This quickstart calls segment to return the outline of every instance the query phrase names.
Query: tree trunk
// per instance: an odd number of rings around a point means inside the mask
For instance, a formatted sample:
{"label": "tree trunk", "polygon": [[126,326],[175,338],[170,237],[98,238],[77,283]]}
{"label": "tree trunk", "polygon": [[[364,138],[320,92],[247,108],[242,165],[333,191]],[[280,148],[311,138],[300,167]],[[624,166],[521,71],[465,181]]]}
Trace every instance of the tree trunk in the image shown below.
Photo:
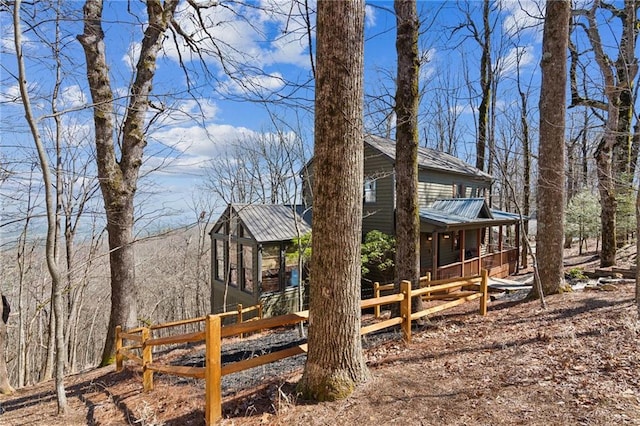
{"label": "tree trunk", "polygon": [[[51,177],[48,158],[39,131],[36,119],[32,111],[30,96],[28,90],[27,79],[22,50],[22,35],[20,27],[20,12],[21,2],[17,0],[14,5],[13,21],[14,27],[14,39],[19,78],[19,86],[22,103],[25,111],[25,117],[29,126],[38,155],[39,165],[41,170],[45,195],[45,201],[47,224],[45,255],[48,269],[52,282],[52,306],[55,317],[55,330],[49,327],[49,334],[55,336],[55,346],[56,350],[55,363],[55,383],[58,414],[65,414],[67,410],[67,402],[64,381],[64,371],[66,351],[64,345],[62,309],[61,292],[62,281],[56,256],[56,245],[58,230],[57,211],[54,205],[55,198],[53,194],[54,186]],[[0,329],[0,334],[7,331]],[[0,374],[3,367],[0,366]]]}
{"label": "tree trunk", "polygon": [[492,78],[491,49],[491,29],[489,20],[490,4],[489,0],[484,0],[483,11],[483,38],[477,41],[481,44],[482,52],[480,69],[481,89],[482,93],[481,101],[478,110],[478,131],[476,153],[476,168],[482,170],[486,170],[485,166],[486,150],[488,130],[489,110],[491,99]]}
{"label": "tree trunk", "polygon": [[[568,0],[547,0],[546,5],[546,13],[543,38],[543,54],[541,63],[542,79],[540,101],[540,136],[539,151],[538,208],[537,252],[542,291],[546,294],[558,293],[564,283],[563,266],[563,240],[564,232],[563,215],[565,204],[564,170],[565,166],[565,145],[564,141],[566,104],[567,59],[569,24],[571,6]],[[532,296],[538,296],[534,286]]]}
{"label": "tree trunk", "polygon": [[[15,390],[10,384],[8,378],[8,374],[6,361],[4,355],[6,343],[7,336],[7,332],[6,325],[4,320],[0,320],[0,353],[2,354],[0,357],[0,394],[7,395],[12,394]],[[4,303],[0,303],[0,318],[4,318],[6,314],[8,317],[8,311],[5,315],[4,309],[5,311]],[[0,299],[2,296],[0,293]]]}
{"label": "tree trunk", "polygon": [[[418,136],[417,119],[419,95],[419,66],[418,43],[419,23],[415,0],[396,0],[394,4],[396,13],[397,27],[396,49],[398,57],[395,108],[397,122],[396,133],[396,161],[395,168],[396,184],[396,240],[397,244],[396,259],[396,273],[395,282],[398,289],[402,279],[412,281],[412,288],[418,288],[420,275],[420,228],[418,194]],[[412,312],[422,311],[421,297],[412,298]]]}
{"label": "tree trunk", "polygon": [[[600,256],[600,267],[612,266],[616,264],[617,237],[616,232],[616,221],[617,199],[615,195],[615,190],[613,182],[611,151],[611,144],[607,139],[613,137],[613,135],[605,135],[602,139],[597,148],[595,153],[601,208],[601,226],[602,244]],[[610,111],[610,115],[615,111]]]}
{"label": "tree trunk", "polygon": [[[640,190],[636,194],[635,210],[636,222],[636,253],[640,253]],[[638,260],[636,260],[635,293],[635,299],[637,311],[637,317],[640,322],[640,266]]]}
{"label": "tree trunk", "polygon": [[156,0],[146,2],[149,23],[145,28],[134,80],[130,89],[130,97],[120,143],[121,157],[117,159],[114,139],[113,104],[113,94],[110,83],[102,25],[102,0],[86,0],[84,8],[84,34],[77,36],[85,51],[88,78],[94,106],[94,121],[98,174],[106,212],[110,254],[111,290],[111,311],[101,366],[113,362],[115,347],[115,326],[122,325],[125,329],[136,326],[137,316],[134,247],[133,249],[134,197],[144,149],[146,142],[144,133],[149,96],[156,67],[157,54],[162,44],[164,34],[174,15],[178,0],[167,0],[163,3]]}
{"label": "tree trunk", "polygon": [[310,298],[307,363],[298,388],[304,397],[320,401],[341,399],[349,395],[357,385],[369,379],[370,375],[364,359],[360,335],[361,318],[360,303],[360,264],[363,170],[363,54],[364,4],[363,0],[345,1],[319,0],[317,7],[317,54],[314,177],[314,203]]}

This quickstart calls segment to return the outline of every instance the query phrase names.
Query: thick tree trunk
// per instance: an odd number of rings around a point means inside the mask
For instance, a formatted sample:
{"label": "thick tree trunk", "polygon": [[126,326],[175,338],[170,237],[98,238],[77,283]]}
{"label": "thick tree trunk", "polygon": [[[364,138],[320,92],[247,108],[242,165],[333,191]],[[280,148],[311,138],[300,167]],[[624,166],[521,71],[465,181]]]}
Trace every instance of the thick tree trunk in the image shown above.
{"label": "thick tree trunk", "polygon": [[547,0],[543,40],[543,54],[541,63],[542,79],[540,102],[540,124],[538,200],[537,256],[542,289],[545,294],[558,293],[564,283],[563,264],[563,240],[564,232],[563,215],[565,204],[564,170],[565,166],[565,145],[564,141],[566,104],[567,59],[569,24],[571,6],[569,0]]}
{"label": "thick tree trunk", "polygon": [[163,37],[172,19],[179,0],[150,0],[146,2],[149,23],[146,27],[140,49],[140,56],[137,63],[135,79],[130,90],[130,96],[120,144],[121,156],[117,160],[115,151],[113,112],[113,94],[110,83],[102,25],[103,0],[86,0],[84,8],[84,34],[77,36],[85,51],[88,79],[94,105],[94,124],[97,158],[98,174],[106,211],[109,240],[111,276],[111,314],[107,336],[102,356],[102,366],[112,362],[115,349],[115,325],[122,325],[125,329],[136,326],[137,316],[134,250],[132,245],[134,204],[134,197],[144,149],[146,142],[144,132],[149,95],[156,67],[157,54],[162,44]]}
{"label": "thick tree trunk", "polygon": [[607,140],[610,136],[605,135],[598,146],[595,155],[597,168],[598,184],[598,188],[600,196],[601,210],[601,224],[602,246],[600,256],[600,267],[614,266],[616,263],[617,238],[616,231],[616,220],[617,200],[612,176],[613,176],[610,144]]}
{"label": "thick tree trunk", "polygon": [[[418,288],[420,275],[420,229],[418,195],[418,135],[417,120],[419,93],[419,68],[418,43],[419,23],[415,0],[396,0],[394,4],[396,13],[397,27],[396,49],[398,56],[395,107],[397,121],[396,136],[396,162],[395,166],[396,184],[396,240],[397,244],[396,257],[396,285],[399,290],[400,280],[408,280],[412,282],[412,288]],[[412,311],[416,312],[422,309],[421,299],[417,297],[412,299]]]}
{"label": "thick tree trunk", "polygon": [[310,296],[310,311],[308,337],[308,355],[303,376],[297,387],[304,397],[320,401],[340,399],[349,395],[359,383],[366,381],[370,376],[364,360],[360,335],[361,314],[360,307],[360,263],[363,169],[363,42],[364,6],[363,0],[345,1],[319,0],[317,16],[317,56],[314,175],[314,204]]}

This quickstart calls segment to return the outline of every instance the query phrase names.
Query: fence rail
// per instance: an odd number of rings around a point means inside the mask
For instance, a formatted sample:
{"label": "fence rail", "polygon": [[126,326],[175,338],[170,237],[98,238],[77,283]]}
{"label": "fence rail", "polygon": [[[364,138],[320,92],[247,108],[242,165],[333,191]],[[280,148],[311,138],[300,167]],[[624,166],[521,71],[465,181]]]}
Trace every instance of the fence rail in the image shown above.
{"label": "fence rail", "polygon": [[[148,391],[153,389],[153,373],[156,372],[200,379],[205,379],[205,423],[210,426],[222,418],[221,383],[221,376],[245,370],[307,352],[307,344],[300,345],[252,358],[223,365],[221,361],[222,338],[238,336],[256,331],[294,325],[308,320],[309,312],[305,311],[269,318],[260,318],[242,322],[242,314],[254,309],[262,313],[261,308],[255,307],[242,308],[240,304],[237,312],[208,316],[122,331],[120,326],[116,326],[116,370],[121,371],[125,358],[133,361],[142,366],[143,374],[143,390]],[[374,283],[374,299],[361,300],[361,309],[374,307],[375,318],[380,318],[380,307],[395,303],[400,303],[400,316],[394,317],[361,327],[360,334],[364,335],[400,324],[404,342],[411,343],[411,322],[430,314],[480,298],[480,314],[486,315],[488,273],[484,269],[479,276],[433,281],[428,276],[420,280],[420,288],[412,290],[410,281],[402,281],[399,293],[381,296],[380,291],[393,291],[393,284],[381,285]],[[153,346],[198,342],[205,341],[205,367],[198,367],[166,365],[152,361],[152,350]],[[150,337],[153,330],[170,328],[204,321],[204,331],[154,338]],[[412,297],[420,297],[426,301],[451,300],[431,306],[417,312],[411,312],[411,301]],[[240,320],[234,324],[222,326],[222,318],[233,316]],[[128,346],[122,345],[126,339],[138,343]],[[133,350],[141,350],[141,356],[133,352]]]}

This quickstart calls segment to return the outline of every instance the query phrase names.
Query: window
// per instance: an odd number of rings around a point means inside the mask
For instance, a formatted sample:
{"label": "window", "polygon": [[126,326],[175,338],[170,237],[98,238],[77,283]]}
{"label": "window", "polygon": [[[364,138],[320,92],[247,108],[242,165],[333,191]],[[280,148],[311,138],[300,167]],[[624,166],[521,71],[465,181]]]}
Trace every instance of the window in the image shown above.
{"label": "window", "polygon": [[364,182],[364,203],[376,203],[376,180],[372,178],[365,177]]}
{"label": "window", "polygon": [[466,196],[465,192],[465,188],[464,184],[460,183],[458,183],[453,185],[453,198],[463,198]]}
{"label": "window", "polygon": [[225,268],[224,259],[224,242],[221,240],[215,240],[215,278],[220,281],[224,281],[224,272]]}
{"label": "window", "polygon": [[236,241],[231,241],[229,245],[229,268],[230,272],[229,281],[229,285],[236,287],[238,286],[238,257],[239,259],[238,252],[238,245]]}
{"label": "window", "polygon": [[262,254],[262,288],[261,290],[263,293],[276,291],[280,291],[280,250],[278,245],[268,245],[263,247]]}
{"label": "window", "polygon": [[243,273],[243,284],[242,289],[248,293],[253,294],[254,290],[253,267],[253,253],[252,246],[246,245],[241,246]]}

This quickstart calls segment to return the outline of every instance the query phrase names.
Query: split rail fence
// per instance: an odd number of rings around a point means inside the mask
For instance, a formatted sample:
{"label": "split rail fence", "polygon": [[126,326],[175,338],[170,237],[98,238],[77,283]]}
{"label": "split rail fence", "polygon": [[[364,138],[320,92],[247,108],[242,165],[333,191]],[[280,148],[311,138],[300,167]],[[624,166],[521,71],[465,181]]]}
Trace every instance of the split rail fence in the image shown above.
{"label": "split rail fence", "polygon": [[[258,309],[261,315],[261,306],[256,305],[229,313],[214,315],[123,331],[120,326],[116,327],[116,371],[122,371],[125,358],[133,361],[142,366],[143,374],[143,390],[148,391],[153,389],[153,376],[154,372],[201,379],[205,379],[205,421],[208,426],[214,424],[222,418],[221,376],[238,372],[307,352],[307,343],[259,356],[223,365],[221,359],[222,339],[268,329],[295,325],[308,320],[309,312],[305,311],[269,318],[259,317],[243,322],[243,313]],[[412,290],[410,281],[402,281],[399,293],[381,295],[380,291],[391,291],[394,285],[376,286],[374,298],[361,301],[361,309],[374,308],[376,318],[380,319],[380,306],[400,303],[400,316],[387,318],[362,327],[360,334],[364,335],[387,328],[400,325],[404,342],[411,343],[411,322],[426,316],[475,299],[480,299],[480,314],[486,316],[488,280],[487,270],[482,270],[481,275],[436,281],[423,277],[420,281],[420,288]],[[153,361],[152,349],[157,346],[201,342],[205,342],[205,367],[164,365]],[[206,325],[203,331],[153,338],[152,331],[202,322]],[[445,301],[416,312],[411,312],[411,301],[412,297],[421,297],[423,301]],[[222,318],[236,315],[238,321],[230,325],[222,325]],[[131,345],[124,346],[123,341],[132,341]]]}

